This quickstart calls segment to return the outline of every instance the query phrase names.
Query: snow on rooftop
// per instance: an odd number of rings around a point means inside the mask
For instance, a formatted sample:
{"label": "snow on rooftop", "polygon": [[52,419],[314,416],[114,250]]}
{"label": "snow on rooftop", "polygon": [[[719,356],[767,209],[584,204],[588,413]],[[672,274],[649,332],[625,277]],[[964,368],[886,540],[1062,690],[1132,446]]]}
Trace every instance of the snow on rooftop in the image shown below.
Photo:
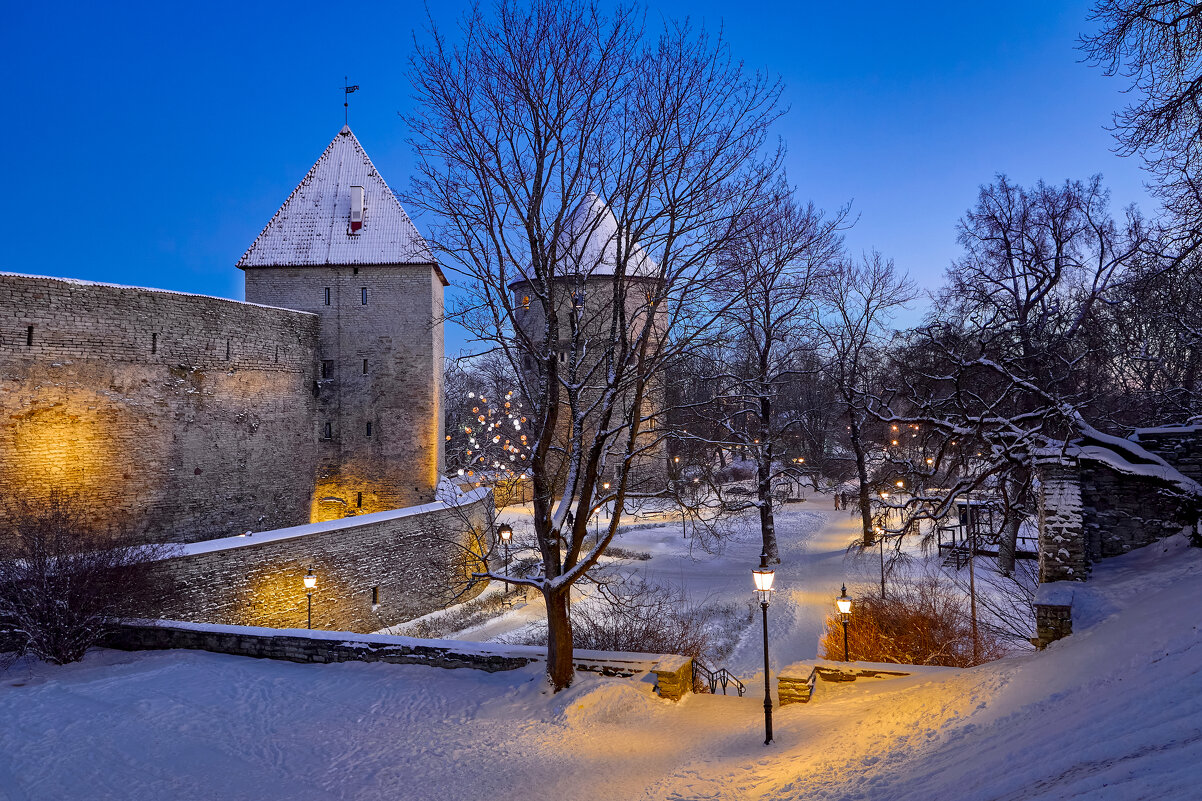
{"label": "snow on rooftop", "polygon": [[[294,266],[408,264],[436,264],[428,246],[350,129],[344,126],[237,263],[240,268]],[[352,186],[364,187],[365,209],[362,228],[352,232],[350,224]]]}
{"label": "snow on rooftop", "polygon": [[[559,273],[565,276],[614,276],[617,267],[619,247],[630,247],[624,275],[640,277],[656,277],[659,268],[638,242],[630,245],[626,240],[611,207],[590,190],[571,213],[568,226],[560,235],[558,244],[564,254]],[[521,283],[522,278],[512,283]]]}

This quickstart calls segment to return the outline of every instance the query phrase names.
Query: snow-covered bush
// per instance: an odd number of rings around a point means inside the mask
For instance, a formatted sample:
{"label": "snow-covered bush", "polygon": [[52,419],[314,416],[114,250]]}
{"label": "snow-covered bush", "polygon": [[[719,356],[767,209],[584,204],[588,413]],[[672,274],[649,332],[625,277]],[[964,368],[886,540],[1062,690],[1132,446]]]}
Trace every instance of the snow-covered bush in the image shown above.
{"label": "snow-covered bush", "polygon": [[[1004,639],[985,626],[977,626],[977,642],[974,656],[973,630],[968,599],[954,587],[933,575],[892,582],[887,597],[872,595],[855,598],[847,631],[849,656],[852,661],[885,662],[905,664],[967,667],[1001,658],[1008,650]],[[820,646],[821,657],[840,661],[844,655],[844,633],[838,613],[828,616]]]}
{"label": "snow-covered bush", "polygon": [[24,499],[6,504],[5,526],[0,531],[0,636],[13,656],[28,654],[59,665],[81,659],[88,648],[96,644],[115,620],[123,616],[151,616],[157,594],[147,564],[170,553],[169,546],[150,545],[126,546],[116,534],[88,532],[71,497],[54,491],[45,503],[35,503]]}
{"label": "snow-covered bush", "polygon": [[[574,643],[578,648],[606,651],[678,654],[700,658],[708,664],[718,664],[730,654],[737,642],[737,638],[750,621],[750,607],[740,604],[698,604],[690,602],[682,591],[638,578],[630,578],[600,586],[600,592],[586,602],[575,604],[570,608]],[[512,640],[524,644],[546,645],[546,629],[541,627]]]}

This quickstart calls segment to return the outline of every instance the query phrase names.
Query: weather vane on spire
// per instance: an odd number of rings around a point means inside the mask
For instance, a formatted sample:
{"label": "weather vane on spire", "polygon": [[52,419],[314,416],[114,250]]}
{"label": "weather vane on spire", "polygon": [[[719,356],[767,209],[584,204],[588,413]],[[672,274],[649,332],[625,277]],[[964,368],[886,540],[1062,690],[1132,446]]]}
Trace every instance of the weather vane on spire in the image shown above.
{"label": "weather vane on spire", "polygon": [[359,90],[359,85],[349,85],[348,80],[348,76],[344,76],[344,122],[349,128],[349,94]]}

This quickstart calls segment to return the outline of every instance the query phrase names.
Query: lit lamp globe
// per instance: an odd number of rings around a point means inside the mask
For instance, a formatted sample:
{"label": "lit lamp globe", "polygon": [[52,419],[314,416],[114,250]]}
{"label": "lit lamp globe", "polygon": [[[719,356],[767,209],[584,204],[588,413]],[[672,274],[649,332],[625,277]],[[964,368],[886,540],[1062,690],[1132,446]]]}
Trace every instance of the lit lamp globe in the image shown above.
{"label": "lit lamp globe", "polygon": [[513,533],[512,527],[508,524],[503,524],[498,527],[498,534],[503,541],[507,542],[511,540]]}
{"label": "lit lamp globe", "polygon": [[309,568],[307,573],[303,578],[304,585],[307,590],[311,590],[315,587],[317,580],[312,568]]}
{"label": "lit lamp globe", "polygon": [[761,603],[767,604],[770,600],[771,594],[773,592],[774,574],[774,570],[765,568],[753,569],[753,577],[756,591],[759,596]]}
{"label": "lit lamp globe", "polygon": [[835,599],[838,610],[843,620],[846,621],[850,615],[852,604],[852,598],[847,595],[845,584],[844,584],[841,591],[841,595]]}

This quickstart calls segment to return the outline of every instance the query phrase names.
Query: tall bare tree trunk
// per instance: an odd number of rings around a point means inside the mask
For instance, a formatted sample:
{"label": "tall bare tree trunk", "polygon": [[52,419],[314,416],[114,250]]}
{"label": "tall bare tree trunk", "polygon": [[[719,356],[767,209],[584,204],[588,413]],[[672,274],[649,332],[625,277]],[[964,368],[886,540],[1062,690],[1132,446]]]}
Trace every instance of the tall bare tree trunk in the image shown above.
{"label": "tall bare tree trunk", "polygon": [[859,486],[858,498],[862,521],[863,542],[866,547],[874,544],[876,538],[873,524],[871,500],[869,496],[869,481],[867,469],[867,456],[862,443],[859,425],[853,413],[848,413],[851,433],[850,439],[853,452],[855,457]]}
{"label": "tall bare tree trunk", "polygon": [[565,587],[557,591],[547,586],[543,589],[548,629],[547,652],[547,677],[556,691],[569,687],[574,679],[573,641],[570,614],[570,587]]}

